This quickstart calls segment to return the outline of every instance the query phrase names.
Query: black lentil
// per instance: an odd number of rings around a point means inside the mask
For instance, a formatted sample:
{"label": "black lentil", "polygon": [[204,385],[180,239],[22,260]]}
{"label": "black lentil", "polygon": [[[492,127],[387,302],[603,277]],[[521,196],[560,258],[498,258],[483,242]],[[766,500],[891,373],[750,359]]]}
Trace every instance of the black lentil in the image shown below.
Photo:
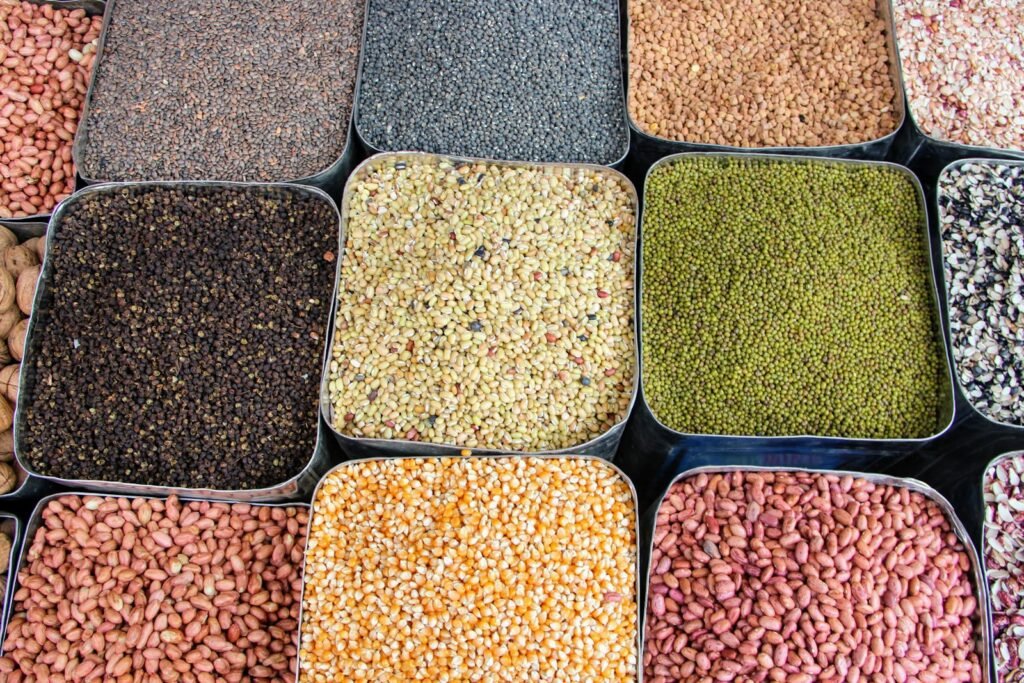
{"label": "black lentil", "polygon": [[370,0],[356,125],[365,142],[378,149],[395,151],[411,149],[457,155],[516,160],[614,163],[624,155],[628,143],[619,43],[619,3],[612,0],[534,0],[527,2],[464,0],[454,3],[399,0]]}
{"label": "black lentil", "polygon": [[281,483],[300,472],[312,456],[317,434],[319,381],[335,268],[323,255],[338,246],[337,213],[328,201],[299,188],[232,188],[184,185],[119,187],[77,198],[51,232],[46,301],[31,337],[19,407],[24,413],[18,453],[36,472],[56,477],[223,490],[261,488]]}
{"label": "black lentil", "polygon": [[76,161],[83,176],[103,180],[204,179],[277,181],[298,179],[323,172],[342,156],[348,138],[365,0],[295,0],[284,4],[273,0],[229,0],[213,3],[202,0],[119,0],[113,7],[95,77]]}

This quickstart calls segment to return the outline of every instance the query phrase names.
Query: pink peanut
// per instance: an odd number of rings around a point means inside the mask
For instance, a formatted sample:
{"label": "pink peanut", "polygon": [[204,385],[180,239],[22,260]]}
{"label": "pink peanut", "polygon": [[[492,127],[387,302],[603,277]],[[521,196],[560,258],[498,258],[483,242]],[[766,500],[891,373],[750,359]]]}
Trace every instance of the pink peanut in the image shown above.
{"label": "pink peanut", "polygon": [[23,217],[51,212],[58,203],[74,191],[75,170],[70,160],[71,145],[79,122],[102,20],[100,16],[87,17],[84,10],[66,10],[14,0],[0,0],[0,62],[4,67],[0,72],[0,218]]}
{"label": "pink peanut", "polygon": [[[51,501],[42,511],[42,522],[24,556],[0,665],[0,680],[77,680],[173,681],[203,680],[215,670],[222,680],[241,680],[260,667],[261,678],[281,682],[294,681],[307,511],[304,507],[273,507],[155,499],[65,495]],[[258,557],[279,554],[279,565]]]}

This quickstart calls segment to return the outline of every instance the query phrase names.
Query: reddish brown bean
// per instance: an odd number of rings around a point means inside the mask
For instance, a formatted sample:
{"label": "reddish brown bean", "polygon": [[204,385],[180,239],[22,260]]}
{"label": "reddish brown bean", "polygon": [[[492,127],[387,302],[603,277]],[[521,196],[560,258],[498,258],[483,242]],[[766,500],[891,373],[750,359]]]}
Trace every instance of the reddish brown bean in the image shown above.
{"label": "reddish brown bean", "polygon": [[647,681],[698,683],[736,680],[785,683],[885,681],[933,681],[975,683],[982,681],[976,636],[979,617],[969,557],[939,505],[919,493],[854,477],[795,472],[735,472],[723,474],[702,473],[675,483],[660,508],[654,532],[644,663]]}

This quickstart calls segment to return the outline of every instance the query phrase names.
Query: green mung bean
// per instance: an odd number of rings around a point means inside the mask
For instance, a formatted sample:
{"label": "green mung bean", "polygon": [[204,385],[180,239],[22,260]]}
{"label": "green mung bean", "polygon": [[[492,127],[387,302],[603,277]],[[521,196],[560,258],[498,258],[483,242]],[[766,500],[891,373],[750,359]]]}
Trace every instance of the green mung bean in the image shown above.
{"label": "green mung bean", "polygon": [[647,182],[643,228],[642,321],[643,383],[645,396],[655,415],[670,428],[689,433],[779,436],[800,434],[857,438],[920,438],[937,432],[943,397],[945,358],[936,336],[925,238],[925,219],[915,186],[898,170],[874,166],[742,157],[685,157],[654,169]]}

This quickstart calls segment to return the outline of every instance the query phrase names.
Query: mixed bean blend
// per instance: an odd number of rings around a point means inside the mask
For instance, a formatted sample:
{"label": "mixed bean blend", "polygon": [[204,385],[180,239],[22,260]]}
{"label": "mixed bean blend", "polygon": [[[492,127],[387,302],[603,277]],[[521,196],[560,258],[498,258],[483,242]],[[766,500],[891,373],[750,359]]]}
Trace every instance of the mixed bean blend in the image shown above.
{"label": "mixed bean blend", "polygon": [[985,565],[993,614],[995,664],[1000,683],[1012,683],[1024,678],[1024,455],[1013,454],[999,458],[990,465],[984,476],[985,517],[984,534]]}
{"label": "mixed bean blend", "polygon": [[949,169],[939,178],[938,201],[950,319],[950,334],[957,376],[965,394],[973,406],[986,417],[1007,424],[1024,425],[1024,322],[1020,317],[1024,306],[1024,167],[993,162],[970,162]]}
{"label": "mixed bean blend", "polygon": [[348,184],[347,219],[329,383],[335,429],[351,437],[412,440],[494,450],[541,451],[581,445],[626,419],[634,387],[633,276],[636,201],[632,186],[619,174],[603,169],[454,162],[430,157],[409,159],[387,156]]}

